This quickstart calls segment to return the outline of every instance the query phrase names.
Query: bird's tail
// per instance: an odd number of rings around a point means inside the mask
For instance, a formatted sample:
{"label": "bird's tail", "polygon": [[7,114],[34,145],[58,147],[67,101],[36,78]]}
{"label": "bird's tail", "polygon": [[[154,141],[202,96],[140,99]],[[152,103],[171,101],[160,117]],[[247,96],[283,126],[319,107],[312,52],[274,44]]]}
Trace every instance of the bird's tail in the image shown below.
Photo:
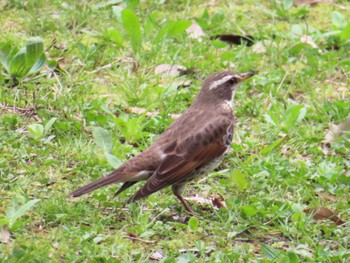
{"label": "bird's tail", "polygon": [[117,174],[112,173],[104,177],[98,179],[74,191],[70,194],[70,196],[75,197],[77,197],[95,190],[104,186],[123,181],[118,174]]}

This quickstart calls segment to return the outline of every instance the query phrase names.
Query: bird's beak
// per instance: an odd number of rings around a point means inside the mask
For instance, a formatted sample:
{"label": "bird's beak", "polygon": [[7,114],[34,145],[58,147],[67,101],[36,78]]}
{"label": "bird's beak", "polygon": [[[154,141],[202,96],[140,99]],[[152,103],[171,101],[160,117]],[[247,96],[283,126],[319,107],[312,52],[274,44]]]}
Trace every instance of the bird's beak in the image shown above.
{"label": "bird's beak", "polygon": [[242,73],[238,75],[238,79],[240,83],[241,82],[253,76],[254,75],[256,74],[253,72],[245,72],[247,73]]}

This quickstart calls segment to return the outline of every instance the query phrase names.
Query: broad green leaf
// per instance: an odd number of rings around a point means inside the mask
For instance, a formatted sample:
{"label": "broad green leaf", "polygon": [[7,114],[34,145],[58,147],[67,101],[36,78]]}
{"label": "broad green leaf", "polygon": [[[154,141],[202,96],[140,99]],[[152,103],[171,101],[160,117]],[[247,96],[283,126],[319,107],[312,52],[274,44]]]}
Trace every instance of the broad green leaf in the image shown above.
{"label": "broad green leaf", "polygon": [[267,122],[276,126],[277,126],[277,125],[279,122],[278,118],[273,112],[269,111],[267,111],[265,115],[264,113],[264,115],[266,122]]}
{"label": "broad green leaf", "polygon": [[123,136],[128,142],[135,142],[142,138],[142,137],[146,134],[142,131],[144,126],[143,121],[145,115],[143,114],[138,117],[128,118],[128,116],[125,120],[120,117],[115,120],[115,121]]}
{"label": "broad green leaf", "polygon": [[301,25],[295,24],[291,26],[291,29],[290,34],[291,38],[296,39],[300,39],[300,37],[304,34],[303,31],[304,31],[302,27],[300,26]]}
{"label": "broad green leaf", "polygon": [[186,20],[181,20],[173,22],[169,28],[168,33],[169,36],[175,36],[185,31],[191,24],[191,22]]}
{"label": "broad green leaf", "polygon": [[216,48],[225,48],[229,46],[228,44],[220,40],[216,39],[212,41],[213,46]]}
{"label": "broad green leaf", "polygon": [[5,226],[3,225],[8,225],[9,223],[9,219],[5,216],[7,215],[0,214],[0,227]]}
{"label": "broad green leaf", "polygon": [[9,64],[9,74],[13,77],[17,78],[21,78],[25,76],[25,74],[31,69],[27,67],[26,57],[27,59],[26,52],[26,48],[23,48],[18,51],[18,52],[11,60]]}
{"label": "broad green leaf", "polygon": [[165,25],[159,30],[157,34],[153,40],[154,43],[157,43],[164,39],[169,28],[169,27],[168,23],[167,25]]}
{"label": "broad green leaf", "polygon": [[29,71],[28,74],[33,74],[40,71],[45,65],[46,65],[47,61],[45,54],[43,53],[36,61],[35,63]]}
{"label": "broad green leaf", "polygon": [[255,207],[248,205],[246,206],[242,206],[241,208],[243,213],[247,216],[254,216],[258,212],[255,208]]}
{"label": "broad green leaf", "polygon": [[33,37],[28,40],[26,47],[26,61],[28,68],[32,68],[42,56],[44,52],[43,43],[40,37]]}
{"label": "broad green leaf", "polygon": [[350,39],[350,24],[349,22],[343,30],[341,34],[341,39],[345,41]]}
{"label": "broad green leaf", "polygon": [[27,74],[32,74],[38,72],[46,63],[46,57],[44,53],[43,43],[40,37],[35,37],[28,40],[26,47],[19,50],[16,55],[15,54],[11,60],[10,59],[8,71],[11,76],[17,78],[23,78]]}
{"label": "broad green leaf", "polygon": [[19,218],[25,214],[28,211],[37,203],[42,200],[38,199],[35,199],[29,201],[25,204],[21,206],[18,208],[13,208],[9,209],[6,213],[6,215],[9,220],[9,227],[11,228],[13,225],[17,220]]}
{"label": "broad green leaf", "polygon": [[99,148],[103,151],[109,153],[112,148],[113,144],[112,137],[109,131],[103,128],[99,127],[94,127],[93,130],[93,137],[96,144],[98,148]]}
{"label": "broad green leaf", "polygon": [[307,108],[303,107],[299,110],[298,118],[297,116],[297,121],[298,123],[302,121],[304,118],[307,112]]}
{"label": "broad green leaf", "polygon": [[248,185],[249,185],[247,180],[245,174],[244,174],[239,170],[233,170],[231,174],[231,178],[235,184],[239,189],[243,190],[247,189]]}
{"label": "broad green leaf", "polygon": [[289,10],[294,4],[293,0],[283,0],[283,6],[285,10]]}
{"label": "broad green leaf", "polygon": [[140,25],[139,20],[135,13],[131,10],[129,9],[125,9],[121,12],[121,16],[123,24],[123,25],[130,38],[133,51],[137,53],[141,50],[142,39]]}
{"label": "broad green leaf", "polygon": [[299,263],[299,261],[298,257],[295,253],[291,252],[289,252],[288,255],[289,263]]}
{"label": "broad green leaf", "polygon": [[185,31],[191,24],[191,22],[186,20],[185,20],[174,21],[176,22],[169,21],[164,24],[162,28],[161,28],[156,36],[153,41],[155,43],[157,43],[164,39],[166,37],[173,37]]}
{"label": "broad green leaf", "polygon": [[118,158],[111,154],[107,152],[106,153],[105,152],[106,158],[109,164],[115,169],[119,167],[122,163]]}
{"label": "broad green leaf", "polygon": [[48,132],[51,128],[54,123],[57,119],[58,118],[53,117],[55,118],[51,118],[45,125],[45,129],[44,127],[45,133],[46,135]]}
{"label": "broad green leaf", "polygon": [[198,229],[199,224],[199,220],[195,217],[191,217],[188,222],[188,225],[189,229],[193,231]]}
{"label": "broad green leaf", "polygon": [[14,55],[18,52],[18,49],[15,47],[13,47],[13,43],[9,42],[2,44],[0,48],[0,62],[7,72],[9,72],[10,62],[10,61]]}
{"label": "broad green leaf", "polygon": [[285,114],[285,118],[288,123],[289,127],[295,127],[295,124],[300,122],[305,116],[307,111],[307,109],[301,105],[299,105],[293,104],[295,105],[291,105],[287,110]]}
{"label": "broad green leaf", "polygon": [[40,124],[36,123],[29,125],[27,127],[28,132],[36,139],[41,139],[44,135],[44,126]]}
{"label": "broad green leaf", "polygon": [[119,46],[123,45],[122,44],[122,39],[123,41],[122,37],[117,30],[113,28],[109,28],[107,31],[108,38],[118,45]]}
{"label": "broad green leaf", "polygon": [[124,0],[125,3],[126,1],[127,8],[133,9],[139,5],[140,1],[141,0]]}
{"label": "broad green leaf", "polygon": [[265,155],[269,154],[272,151],[281,145],[288,137],[289,136],[286,136],[282,138],[277,140],[271,144],[264,148],[260,151],[260,154]]}
{"label": "broad green leaf", "polygon": [[261,248],[261,252],[266,258],[271,259],[273,260],[278,258],[283,252],[279,250],[273,248],[263,243],[259,242],[259,244]]}
{"label": "broad green leaf", "polygon": [[347,26],[348,22],[347,21],[342,14],[337,11],[333,11],[332,14],[332,21],[333,25],[337,27],[337,28],[341,28],[341,29]]}

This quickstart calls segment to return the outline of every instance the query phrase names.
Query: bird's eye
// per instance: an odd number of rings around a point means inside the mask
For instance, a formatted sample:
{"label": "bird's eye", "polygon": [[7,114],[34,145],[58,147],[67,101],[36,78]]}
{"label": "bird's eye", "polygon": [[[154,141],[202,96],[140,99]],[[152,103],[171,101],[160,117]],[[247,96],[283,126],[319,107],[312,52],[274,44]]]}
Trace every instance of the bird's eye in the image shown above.
{"label": "bird's eye", "polygon": [[237,79],[235,77],[231,77],[233,78],[230,78],[228,82],[232,85],[236,84],[237,83]]}

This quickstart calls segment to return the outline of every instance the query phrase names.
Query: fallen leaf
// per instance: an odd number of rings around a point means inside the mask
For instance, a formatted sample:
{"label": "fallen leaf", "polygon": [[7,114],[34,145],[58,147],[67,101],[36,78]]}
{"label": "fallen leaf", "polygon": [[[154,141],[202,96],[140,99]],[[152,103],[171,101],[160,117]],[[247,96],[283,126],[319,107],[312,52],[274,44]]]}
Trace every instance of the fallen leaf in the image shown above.
{"label": "fallen leaf", "polygon": [[346,223],[340,219],[335,212],[334,212],[327,208],[323,207],[313,207],[315,208],[306,209],[303,211],[307,214],[311,214],[315,220],[324,220],[328,219],[332,221],[337,225],[342,225]]}
{"label": "fallen leaf", "polygon": [[245,43],[248,46],[252,46],[254,43],[254,37],[250,35],[245,36],[230,34],[223,34],[219,35],[216,35],[210,38],[213,39],[217,39],[226,43],[231,44],[237,45],[241,45]]}
{"label": "fallen leaf", "polygon": [[179,216],[181,215],[175,214],[172,216],[172,219],[175,221],[181,222],[179,223],[187,224],[188,222],[190,217],[189,217],[185,215]]}
{"label": "fallen leaf", "polygon": [[225,201],[221,200],[217,198],[213,198],[212,201],[213,206],[220,209],[221,208],[227,208]]}
{"label": "fallen leaf", "polygon": [[338,200],[333,196],[324,192],[320,192],[322,193],[318,193],[318,197],[319,196],[324,199],[334,202],[335,202]]}
{"label": "fallen leaf", "polygon": [[311,251],[311,249],[308,244],[298,244],[296,247],[288,249],[292,252],[305,258],[311,258],[313,257],[313,253],[309,252]]}
{"label": "fallen leaf", "polygon": [[191,197],[186,197],[183,199],[190,201],[195,202],[202,205],[214,205],[212,206],[216,209],[219,209],[223,207],[226,208],[227,208],[225,201],[219,199],[215,197],[206,198],[198,196],[189,196]]}
{"label": "fallen leaf", "polygon": [[8,228],[7,225],[3,225],[5,226],[0,227],[0,243],[4,243],[5,244],[9,242],[11,235],[9,231],[8,232]]}
{"label": "fallen leaf", "polygon": [[316,49],[318,48],[317,44],[314,42],[310,36],[305,35],[301,37],[300,40],[303,43],[309,44],[312,47]]}
{"label": "fallen leaf", "polygon": [[210,199],[198,196],[187,196],[189,197],[184,197],[185,200],[195,202],[199,204],[212,204],[212,203]]}
{"label": "fallen leaf", "polygon": [[189,87],[192,83],[192,81],[190,80],[183,80],[179,79],[181,80],[176,80],[172,81],[170,85],[172,85],[176,87],[177,88],[182,88]]}
{"label": "fallen leaf", "polygon": [[193,22],[191,26],[186,29],[187,35],[188,33],[189,38],[201,40],[204,35],[205,37],[205,34],[201,27],[195,22]]}
{"label": "fallen leaf", "polygon": [[329,132],[326,134],[325,139],[324,141],[323,139],[323,143],[330,143],[334,142],[336,138],[342,136],[344,132],[350,132],[350,114],[343,122],[338,125],[331,124]]}
{"label": "fallen leaf", "polygon": [[162,76],[162,78],[175,77],[182,75],[182,72],[186,71],[187,69],[186,67],[179,65],[161,64],[162,65],[158,65],[155,69],[155,74],[161,74]]}
{"label": "fallen leaf", "polygon": [[159,261],[163,259],[163,257],[162,252],[158,251],[155,251],[150,257],[151,260],[154,260]]}
{"label": "fallen leaf", "polygon": [[257,42],[253,45],[252,50],[255,54],[259,54],[266,53],[267,49],[267,47],[277,47],[277,45],[274,41],[270,40],[262,40]]}

